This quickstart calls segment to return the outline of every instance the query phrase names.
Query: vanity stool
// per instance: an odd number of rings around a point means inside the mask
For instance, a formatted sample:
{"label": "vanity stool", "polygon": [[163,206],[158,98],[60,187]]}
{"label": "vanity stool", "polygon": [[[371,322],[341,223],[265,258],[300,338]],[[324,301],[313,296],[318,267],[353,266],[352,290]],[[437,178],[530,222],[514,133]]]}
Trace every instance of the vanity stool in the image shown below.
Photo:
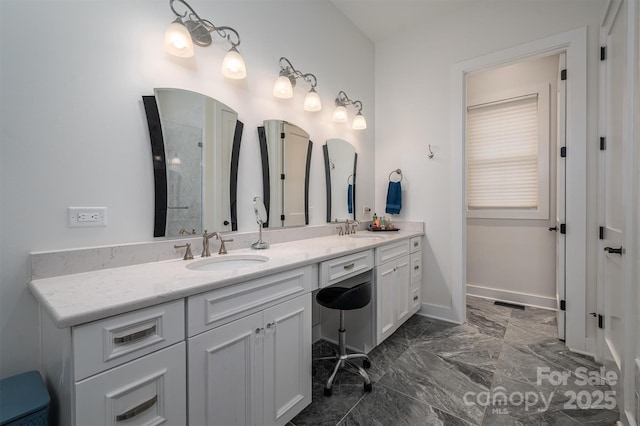
{"label": "vanity stool", "polygon": [[[369,281],[350,287],[342,287],[338,284],[320,289],[316,296],[316,301],[322,306],[332,309],[340,310],[339,343],[338,350],[334,356],[321,357],[313,360],[335,360],[335,364],[332,373],[328,379],[324,389],[324,396],[332,396],[332,386],[337,373],[340,368],[344,368],[348,371],[358,374],[364,379],[364,392],[371,392],[372,386],[370,379],[365,369],[370,368],[371,364],[367,355],[363,353],[351,353],[347,354],[346,347],[346,331],[344,325],[344,311],[363,308],[369,304],[371,299],[372,285]],[[358,365],[352,360],[363,358],[363,367]]]}

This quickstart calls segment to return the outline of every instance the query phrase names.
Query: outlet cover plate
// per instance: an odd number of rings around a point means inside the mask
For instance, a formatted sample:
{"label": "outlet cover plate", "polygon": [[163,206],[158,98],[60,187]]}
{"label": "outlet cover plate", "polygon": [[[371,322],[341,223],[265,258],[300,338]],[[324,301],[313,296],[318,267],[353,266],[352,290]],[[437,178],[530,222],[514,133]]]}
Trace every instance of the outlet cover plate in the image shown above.
{"label": "outlet cover plate", "polygon": [[79,227],[103,227],[107,225],[107,207],[68,207],[68,225],[70,228]]}

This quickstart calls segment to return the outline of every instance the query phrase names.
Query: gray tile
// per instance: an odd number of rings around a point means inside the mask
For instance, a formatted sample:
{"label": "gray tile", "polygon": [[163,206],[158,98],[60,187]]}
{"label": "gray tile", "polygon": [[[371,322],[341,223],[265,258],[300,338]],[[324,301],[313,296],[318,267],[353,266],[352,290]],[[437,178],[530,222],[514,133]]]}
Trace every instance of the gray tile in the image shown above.
{"label": "gray tile", "polygon": [[291,421],[295,426],[314,425],[324,426],[327,425],[335,425],[345,416],[364,394],[362,384],[355,384],[340,382],[336,382],[333,387],[333,395],[330,397],[324,397],[324,383],[314,380],[312,390],[312,403],[301,412]]}
{"label": "gray tile", "polygon": [[478,407],[464,405],[463,396],[466,391],[479,392],[488,390],[493,374],[485,370],[451,360],[447,360],[424,350],[416,350],[413,346],[404,353],[387,373],[380,380],[378,384],[388,387],[457,417],[478,425],[482,421],[483,410]]}
{"label": "gray tile", "polygon": [[356,405],[338,425],[342,426],[369,425],[384,426],[392,425],[397,426],[431,425],[446,426],[467,426],[471,424],[447,413],[408,397],[384,386],[374,386],[373,391],[360,400]]}
{"label": "gray tile", "polygon": [[505,341],[524,343],[534,343],[543,340],[558,340],[558,333],[557,326],[542,324],[525,319],[521,319],[512,317],[509,322],[507,330],[504,336]]}
{"label": "gray tile", "polygon": [[395,339],[393,335],[392,335],[371,351],[368,355],[371,363],[371,368],[367,371],[372,382],[377,382],[396,361],[408,348],[403,339]]}
{"label": "gray tile", "polygon": [[553,326],[557,327],[557,315],[556,311],[548,310],[537,308],[525,307],[525,310],[518,310],[514,309],[511,316],[513,318],[530,321],[534,322],[536,324],[540,324]]}
{"label": "gray tile", "polygon": [[504,338],[511,315],[512,309],[494,305],[483,299],[475,298],[467,302],[467,318],[466,323],[471,326],[477,329],[480,333],[499,338]]}

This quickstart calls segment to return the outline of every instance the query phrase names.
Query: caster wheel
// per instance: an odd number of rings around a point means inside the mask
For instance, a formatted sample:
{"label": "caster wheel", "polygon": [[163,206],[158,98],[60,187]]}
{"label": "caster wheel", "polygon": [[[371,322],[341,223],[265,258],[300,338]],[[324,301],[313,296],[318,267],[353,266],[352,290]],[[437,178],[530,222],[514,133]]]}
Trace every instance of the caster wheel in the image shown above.
{"label": "caster wheel", "polygon": [[328,397],[332,396],[332,388],[324,388],[324,396]]}
{"label": "caster wheel", "polygon": [[364,392],[370,393],[371,391],[372,393],[372,385],[371,383],[367,384],[365,382],[364,387]]}
{"label": "caster wheel", "polygon": [[369,369],[371,367],[371,363],[369,359],[364,359],[362,363],[364,369]]}

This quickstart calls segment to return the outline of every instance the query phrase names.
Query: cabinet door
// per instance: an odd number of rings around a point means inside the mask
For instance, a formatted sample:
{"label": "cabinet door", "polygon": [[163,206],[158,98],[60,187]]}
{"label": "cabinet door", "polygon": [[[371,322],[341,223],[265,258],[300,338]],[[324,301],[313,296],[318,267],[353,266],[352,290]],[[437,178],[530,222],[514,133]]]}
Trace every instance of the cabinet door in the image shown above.
{"label": "cabinet door", "polygon": [[396,293],[394,290],[394,285],[396,277],[396,261],[391,261],[378,266],[376,270],[376,282],[377,336],[377,344],[379,344],[390,335],[393,333],[395,320],[395,301]]}
{"label": "cabinet door", "polygon": [[262,407],[262,311],[206,332],[189,339],[188,373],[189,377],[189,420],[192,425],[205,426],[218,425],[225,426],[261,424],[260,418],[256,418],[256,407]]}
{"label": "cabinet door", "polygon": [[185,343],[180,343],[170,347],[142,357],[76,383],[75,387],[76,403],[76,425],[157,425],[161,424],[174,425],[186,425],[186,396]]}
{"label": "cabinet door", "polygon": [[284,425],[311,402],[311,364],[312,360],[311,347],[311,295],[307,294],[264,310],[264,421],[259,424],[266,425]]}
{"label": "cabinet door", "polygon": [[411,296],[410,286],[411,282],[410,267],[410,263],[409,256],[400,257],[396,262],[395,271],[396,275],[394,285],[395,314],[394,325],[396,329],[410,316]]}

